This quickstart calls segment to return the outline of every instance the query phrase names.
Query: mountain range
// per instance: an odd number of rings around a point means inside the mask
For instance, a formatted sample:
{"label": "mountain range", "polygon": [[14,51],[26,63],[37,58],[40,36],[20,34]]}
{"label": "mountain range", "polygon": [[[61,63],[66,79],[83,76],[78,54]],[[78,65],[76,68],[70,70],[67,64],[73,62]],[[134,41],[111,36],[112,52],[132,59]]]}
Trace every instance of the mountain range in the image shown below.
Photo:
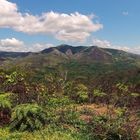
{"label": "mountain range", "polygon": [[[61,62],[65,61],[74,60],[80,62],[92,63],[96,62],[105,63],[112,63],[118,61],[139,61],[140,59],[140,55],[138,55],[126,52],[121,50],[106,48],[102,48],[95,46],[88,46],[90,47],[84,46],[73,46],[67,45],[63,44],[65,45],[60,45],[55,47],[47,48],[39,52],[34,53],[32,52],[0,52],[0,60],[1,62],[5,60],[13,60],[30,59],[34,58],[35,60],[38,59],[43,58],[47,59],[51,61],[51,59],[56,59],[56,61]],[[52,62],[53,64],[53,61]]]}

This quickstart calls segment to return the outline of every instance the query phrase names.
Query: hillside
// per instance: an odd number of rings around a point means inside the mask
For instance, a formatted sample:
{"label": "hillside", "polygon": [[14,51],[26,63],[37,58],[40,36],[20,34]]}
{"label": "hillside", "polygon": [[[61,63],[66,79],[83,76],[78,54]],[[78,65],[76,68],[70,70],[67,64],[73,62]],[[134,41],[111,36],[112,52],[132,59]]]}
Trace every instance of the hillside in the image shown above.
{"label": "hillside", "polygon": [[[88,79],[89,83],[93,84],[93,85],[98,87],[99,86],[103,88],[108,91],[112,89],[113,85],[114,85],[119,82],[128,83],[133,85],[133,90],[139,91],[140,89],[138,88],[140,83],[140,56],[135,54],[133,54],[119,50],[106,48],[100,48],[96,46],[88,46],[90,47],[83,46],[79,46],[61,45],[54,47],[45,49],[40,52],[34,53],[26,52],[28,53],[10,52],[4,52],[0,53],[1,62],[1,66],[5,69],[22,69],[22,71],[30,71],[34,72],[34,74],[33,78],[36,82],[40,82],[45,80],[44,77],[47,71],[62,71],[67,72],[67,77],[72,80],[76,79],[80,79],[80,81],[84,82]],[[110,85],[110,87],[107,86]]]}
{"label": "hillside", "polygon": [[[133,54],[120,50],[105,48],[100,48],[96,46],[88,46],[90,47],[82,46],[77,46],[63,45],[45,49],[40,52],[35,53],[27,52],[0,52],[0,58],[1,62],[5,60],[5,61],[10,59],[19,60],[20,58],[24,60],[29,59],[29,60],[33,58],[31,57],[36,57],[36,59],[40,57],[43,57],[48,59],[48,60],[52,58],[52,57],[58,60],[59,64],[60,63],[64,61],[59,59],[66,59],[67,61],[74,60],[78,62],[93,63],[99,62],[104,63],[113,63],[119,61],[123,61],[123,62],[127,61],[134,62],[138,62],[140,59],[140,55]],[[52,63],[54,63],[53,60]]]}
{"label": "hillside", "polygon": [[68,45],[61,45],[56,47],[48,48],[42,51],[35,53],[28,52],[23,53],[17,52],[1,52],[0,55],[0,118],[0,139],[26,140],[30,139],[49,140],[101,140],[105,139],[110,140],[138,140],[140,131],[139,126],[140,88],[140,56],[122,51],[113,49],[100,48],[96,46],[84,47],[86,46],[80,46],[76,47]]}

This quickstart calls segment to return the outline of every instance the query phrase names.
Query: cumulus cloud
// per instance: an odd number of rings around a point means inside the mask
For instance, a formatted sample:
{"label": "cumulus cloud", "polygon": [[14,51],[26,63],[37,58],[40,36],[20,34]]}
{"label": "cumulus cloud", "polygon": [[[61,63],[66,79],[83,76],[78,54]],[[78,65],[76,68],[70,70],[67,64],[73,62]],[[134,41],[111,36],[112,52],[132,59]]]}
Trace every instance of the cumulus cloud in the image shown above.
{"label": "cumulus cloud", "polygon": [[102,40],[95,38],[92,40],[92,45],[97,46],[103,48],[111,48],[121,50],[128,52],[135,53],[136,54],[140,54],[140,46],[134,47],[127,46],[121,45],[117,45],[113,44],[110,42],[106,40]]}
{"label": "cumulus cloud", "polygon": [[96,17],[94,16],[90,16],[81,14],[77,12],[69,14],[61,13],[57,13],[52,11],[50,12],[43,13],[40,15],[32,15],[28,13],[23,13],[19,12],[17,5],[13,3],[6,0],[0,0],[0,18],[1,16],[0,24],[0,28],[11,28],[17,31],[18,31],[30,34],[50,34],[54,36],[57,39],[64,41],[78,41],[82,42],[82,41],[86,40],[86,38],[90,36],[91,32],[95,32],[103,28],[103,24],[93,22],[93,21]]}
{"label": "cumulus cloud", "polygon": [[24,42],[16,39],[14,38],[10,38],[12,39],[6,38],[8,39],[4,39],[0,40],[0,51],[21,51],[24,49],[23,45],[24,47]]}
{"label": "cumulus cloud", "polygon": [[24,42],[19,40],[15,38],[8,38],[6,39],[1,39],[0,42],[0,51],[5,51],[20,52],[37,52],[50,47],[53,47],[53,44],[47,44],[43,43],[45,44],[41,43],[43,44],[38,43],[32,44],[28,45],[30,44],[25,44]]}
{"label": "cumulus cloud", "polygon": [[95,38],[93,40],[93,44],[94,46],[98,46],[104,48],[109,47],[107,48],[111,47],[111,43],[110,42],[106,40],[102,40]]}
{"label": "cumulus cloud", "polygon": [[0,45],[5,47],[9,47],[13,46],[16,47],[23,46],[24,45],[23,41],[18,40],[14,38],[10,38],[12,39],[4,39],[0,40]]}

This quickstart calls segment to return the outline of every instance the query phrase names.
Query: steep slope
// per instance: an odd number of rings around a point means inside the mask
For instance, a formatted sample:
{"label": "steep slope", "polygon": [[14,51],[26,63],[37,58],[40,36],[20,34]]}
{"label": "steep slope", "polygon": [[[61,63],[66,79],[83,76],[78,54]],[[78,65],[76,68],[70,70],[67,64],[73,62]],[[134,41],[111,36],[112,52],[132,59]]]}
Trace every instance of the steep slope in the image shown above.
{"label": "steep slope", "polygon": [[100,48],[96,46],[88,46],[90,47],[82,46],[72,46],[63,44],[56,47],[46,49],[41,52],[42,53],[47,55],[48,54],[54,50],[56,50],[56,49],[60,52],[66,55],[69,59],[73,59],[77,61],[93,63],[91,62],[101,62],[105,63],[105,62],[109,63],[115,61],[132,61],[139,60],[140,58],[140,56],[135,54],[129,53],[121,50],[105,48]]}
{"label": "steep slope", "polygon": [[56,49],[67,56],[68,58],[74,60],[72,59],[82,62],[87,62],[91,63],[96,61],[99,62],[112,62],[112,54],[102,49],[95,46],[88,47],[82,46],[78,46],[76,47],[68,45],[61,45],[56,47],[43,50],[41,53],[49,54],[50,53],[54,50],[56,50]]}
{"label": "steep slope", "polygon": [[101,48],[106,51],[107,51],[112,54],[114,58],[128,59],[140,59],[140,55],[135,54],[123,51],[124,50],[120,50],[108,48]]}
{"label": "steep slope", "polygon": [[95,46],[91,46],[91,47],[85,49],[75,55],[75,58],[79,61],[91,63],[94,62],[112,62],[112,54],[102,49]]}
{"label": "steep slope", "polygon": [[53,50],[57,50],[56,49],[60,52],[67,55],[67,56],[71,56],[85,49],[87,47],[81,46],[76,46],[76,47],[68,45],[63,44],[52,48],[45,49],[42,51],[40,51],[42,52],[40,53],[47,54],[53,51]]}
{"label": "steep slope", "polygon": [[87,47],[83,46],[73,46],[62,44],[64,45],[60,45],[56,47],[58,50],[64,53],[65,53],[69,50],[71,50],[72,54],[75,54],[85,49]]}

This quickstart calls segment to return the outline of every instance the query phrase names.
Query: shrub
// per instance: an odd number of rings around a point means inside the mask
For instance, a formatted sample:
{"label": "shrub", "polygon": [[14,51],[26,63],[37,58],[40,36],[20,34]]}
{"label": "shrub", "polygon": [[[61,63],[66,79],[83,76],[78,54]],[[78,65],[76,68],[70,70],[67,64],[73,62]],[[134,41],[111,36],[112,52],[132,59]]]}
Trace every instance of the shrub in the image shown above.
{"label": "shrub", "polygon": [[63,109],[59,111],[57,115],[59,116],[58,121],[61,123],[70,124],[77,125],[75,124],[79,123],[79,114],[76,109],[72,107],[68,107],[68,108]]}
{"label": "shrub", "polygon": [[88,88],[83,84],[69,83],[68,85],[67,83],[65,94],[69,96],[69,98],[73,100],[78,103],[83,103],[88,101]]}
{"label": "shrub", "polygon": [[88,124],[88,128],[87,128],[89,133],[96,139],[100,139],[115,140],[129,140],[133,139],[130,137],[132,137],[130,133],[128,133],[126,129],[123,128],[125,127],[123,127],[125,123],[126,123],[124,119],[120,118],[111,118],[108,116],[100,115],[102,116],[94,116],[92,121]]}
{"label": "shrub", "polygon": [[56,97],[49,98],[48,102],[45,104],[50,107],[48,108],[52,107],[55,108],[60,107],[58,108],[63,107],[73,104],[73,103],[69,98],[65,96],[66,97],[60,97],[62,98]]}
{"label": "shrub", "polygon": [[95,89],[94,88],[93,93],[94,102],[98,103],[103,102],[103,100],[107,95],[107,94],[103,92],[99,89]]}
{"label": "shrub", "polygon": [[9,96],[10,98],[10,94],[6,93],[4,94],[0,94],[0,108],[1,110],[6,108],[11,109],[12,104],[11,104],[10,100]]}
{"label": "shrub", "polygon": [[11,128],[11,130],[15,130],[24,131],[29,130],[27,131],[32,131],[40,129],[45,125],[46,121],[46,116],[47,116],[46,114],[41,107],[36,104],[23,104],[16,106],[13,110],[12,115]]}
{"label": "shrub", "polygon": [[5,124],[9,123],[11,114],[11,108],[12,104],[11,104],[10,100],[9,96],[10,98],[10,94],[6,93],[4,94],[0,94],[0,124]]}
{"label": "shrub", "polygon": [[137,136],[139,140],[140,138],[140,126],[137,131]]}

